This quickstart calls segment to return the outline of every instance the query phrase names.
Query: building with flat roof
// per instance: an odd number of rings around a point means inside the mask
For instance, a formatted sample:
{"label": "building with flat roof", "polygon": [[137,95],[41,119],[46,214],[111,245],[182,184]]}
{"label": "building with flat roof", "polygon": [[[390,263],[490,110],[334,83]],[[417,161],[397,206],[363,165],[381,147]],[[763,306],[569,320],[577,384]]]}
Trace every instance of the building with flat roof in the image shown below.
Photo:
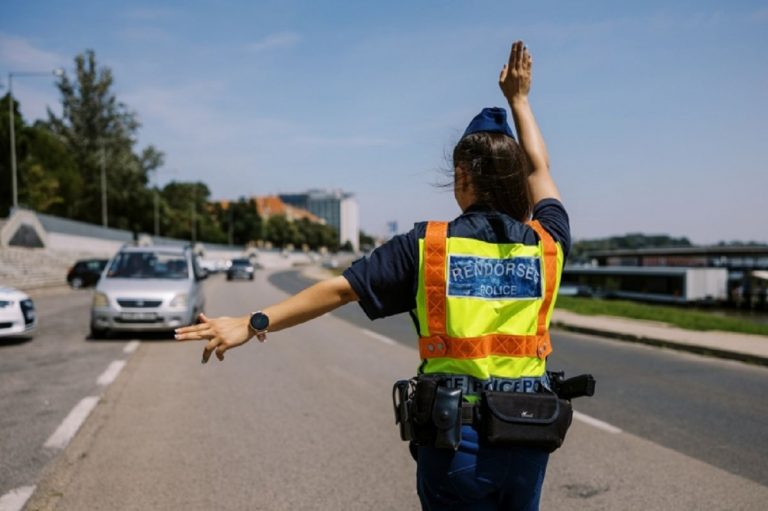
{"label": "building with flat roof", "polygon": [[305,210],[325,220],[326,224],[336,229],[338,233],[340,246],[349,242],[356,252],[359,248],[359,210],[357,202],[353,194],[338,190],[325,190],[313,189],[304,193],[292,194],[280,194],[279,198],[285,203]]}
{"label": "building with flat roof", "polygon": [[594,266],[566,266],[563,271],[562,284],[566,294],[583,294],[651,301],[663,301],[679,303],[702,302],[720,302],[758,310],[766,310],[768,306],[768,245],[717,245],[708,246],[602,250],[591,252],[588,256],[593,262]]}

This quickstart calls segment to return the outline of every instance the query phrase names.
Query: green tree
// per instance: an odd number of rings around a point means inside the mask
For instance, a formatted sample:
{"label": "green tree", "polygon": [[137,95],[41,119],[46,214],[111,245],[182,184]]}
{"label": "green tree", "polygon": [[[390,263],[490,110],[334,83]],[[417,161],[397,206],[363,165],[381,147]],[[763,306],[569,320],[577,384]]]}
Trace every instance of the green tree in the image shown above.
{"label": "green tree", "polygon": [[283,215],[273,215],[268,218],[265,224],[265,238],[274,245],[281,248],[290,243],[294,243],[298,234],[298,228]]}
{"label": "green tree", "polygon": [[161,232],[164,236],[197,241],[221,243],[226,242],[226,235],[219,221],[209,203],[210,192],[206,184],[201,182],[181,182],[173,181],[164,187],[161,193]]}
{"label": "green tree", "polygon": [[107,178],[109,224],[129,229],[150,231],[152,227],[152,194],[147,188],[150,173],[162,164],[162,154],[151,146],[138,155],[134,151],[137,130],[140,126],[135,113],[117,99],[112,90],[114,81],[111,69],[97,66],[95,54],[91,49],[75,57],[75,74],[73,80],[65,73],[57,83],[62,99],[62,116],[58,117],[49,110],[48,126],[60,138],[69,150],[80,174],[81,189],[76,196],[67,198],[70,203],[70,217],[94,223],[101,223],[101,167],[105,166]]}
{"label": "green tree", "polygon": [[221,209],[222,225],[225,232],[232,234],[232,243],[240,245],[244,245],[251,242],[263,239],[263,223],[258,211],[256,203],[253,199],[248,199],[241,197],[236,201],[230,202],[227,209]]}
{"label": "green tree", "polygon": [[[19,204],[45,213],[65,214],[68,201],[78,186],[75,164],[66,146],[41,122],[28,127],[19,109],[19,103],[14,100],[14,126],[17,167],[17,184]],[[0,101],[0,216],[6,216],[12,204],[12,188],[9,121],[8,93]]]}
{"label": "green tree", "polygon": [[359,243],[360,249],[366,251],[375,248],[375,239],[361,230],[359,233]]}

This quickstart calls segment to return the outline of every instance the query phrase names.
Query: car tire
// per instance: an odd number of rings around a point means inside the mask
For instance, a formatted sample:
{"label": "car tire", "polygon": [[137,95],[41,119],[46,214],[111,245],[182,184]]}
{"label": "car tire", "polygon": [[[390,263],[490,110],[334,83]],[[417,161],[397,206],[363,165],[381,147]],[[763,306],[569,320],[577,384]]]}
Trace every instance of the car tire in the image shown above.
{"label": "car tire", "polygon": [[76,277],[71,280],[70,285],[71,287],[75,289],[79,289],[83,287],[83,281],[80,277]]}
{"label": "car tire", "polygon": [[252,274],[249,278],[250,281],[253,281],[254,280],[254,276]]}

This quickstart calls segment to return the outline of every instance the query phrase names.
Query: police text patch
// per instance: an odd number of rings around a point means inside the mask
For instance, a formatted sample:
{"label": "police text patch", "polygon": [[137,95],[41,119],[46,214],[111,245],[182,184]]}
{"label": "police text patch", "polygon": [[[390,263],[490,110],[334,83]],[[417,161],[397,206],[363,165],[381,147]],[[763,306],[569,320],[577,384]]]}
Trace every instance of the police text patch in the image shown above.
{"label": "police text patch", "polygon": [[506,259],[487,258],[474,256],[450,255],[448,262],[448,279],[447,292],[448,296],[486,298],[487,299],[513,299],[542,298],[541,284],[540,259],[535,257],[517,257]]}

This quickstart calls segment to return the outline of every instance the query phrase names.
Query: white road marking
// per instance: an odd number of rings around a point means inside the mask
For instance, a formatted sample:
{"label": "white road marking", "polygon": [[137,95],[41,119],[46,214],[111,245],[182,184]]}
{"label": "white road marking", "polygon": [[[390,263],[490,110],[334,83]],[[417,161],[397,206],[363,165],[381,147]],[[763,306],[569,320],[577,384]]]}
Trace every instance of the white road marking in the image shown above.
{"label": "white road marking", "polygon": [[1,497],[0,498],[0,511],[20,511],[24,506],[36,488],[35,486],[26,486],[17,488],[10,491]]}
{"label": "white road marking", "polygon": [[63,449],[74,436],[80,427],[99,401],[99,397],[95,396],[90,396],[82,399],[72,410],[47,441],[44,445],[44,447]]}
{"label": "white road marking", "polygon": [[97,380],[97,384],[104,386],[106,386],[112,383],[126,364],[126,362],[121,360],[115,360],[117,361],[112,361],[105,371],[101,374]]}
{"label": "white road marking", "polygon": [[371,337],[383,343],[391,345],[395,345],[397,341],[395,341],[390,338],[367,329],[361,329],[362,332]]}
{"label": "white road marking", "polygon": [[594,418],[579,412],[575,411],[573,413],[574,418],[592,426],[614,434],[623,432],[621,429],[603,421]]}
{"label": "white road marking", "polygon": [[127,343],[123,349],[124,353],[129,354],[135,352],[138,348],[140,344],[141,343],[137,340],[133,340],[128,343]]}

